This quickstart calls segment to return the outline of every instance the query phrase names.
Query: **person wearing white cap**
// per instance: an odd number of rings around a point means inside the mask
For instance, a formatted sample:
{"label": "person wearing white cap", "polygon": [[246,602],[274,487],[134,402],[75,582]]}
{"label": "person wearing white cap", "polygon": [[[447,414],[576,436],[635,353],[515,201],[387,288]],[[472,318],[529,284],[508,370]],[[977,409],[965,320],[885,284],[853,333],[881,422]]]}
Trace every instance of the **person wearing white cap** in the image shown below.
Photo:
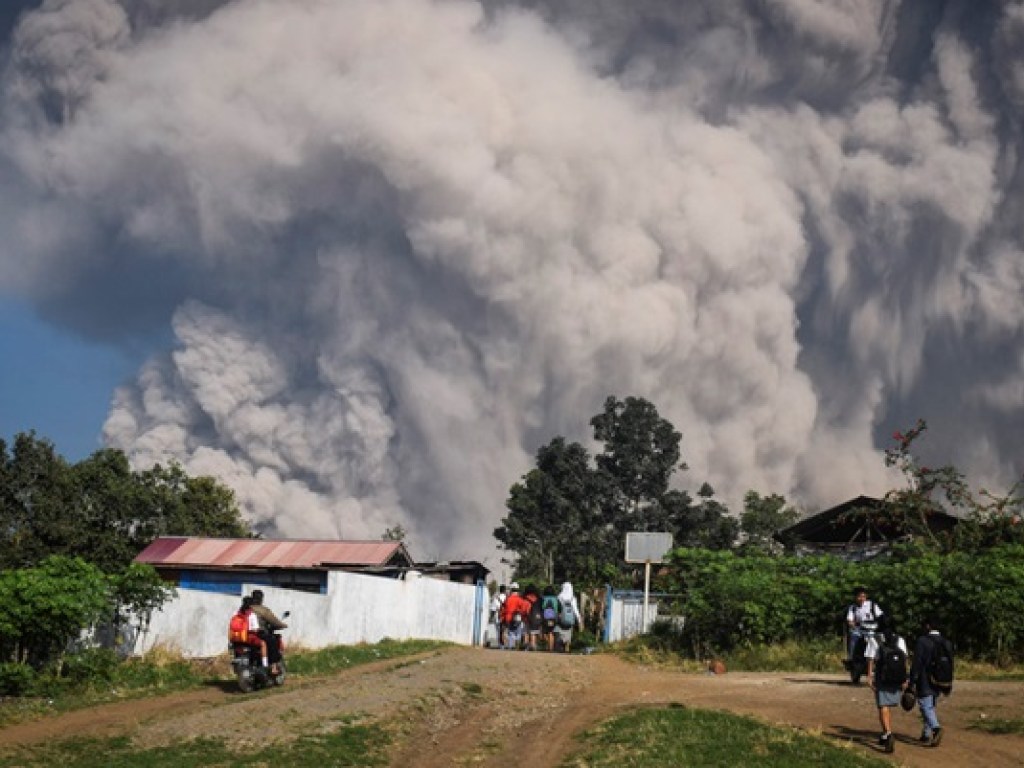
{"label": "person wearing white cap", "polygon": [[530,606],[528,602],[519,594],[519,586],[517,582],[512,582],[509,586],[510,593],[505,602],[502,612],[502,621],[505,627],[506,641],[504,647],[508,649],[517,649],[521,644],[523,630]]}
{"label": "person wearing white cap", "polygon": [[559,610],[558,623],[556,627],[557,638],[564,652],[568,653],[570,649],[573,628],[579,625],[582,629],[582,620],[578,604],[574,595],[573,588],[571,582],[564,582],[558,596]]}

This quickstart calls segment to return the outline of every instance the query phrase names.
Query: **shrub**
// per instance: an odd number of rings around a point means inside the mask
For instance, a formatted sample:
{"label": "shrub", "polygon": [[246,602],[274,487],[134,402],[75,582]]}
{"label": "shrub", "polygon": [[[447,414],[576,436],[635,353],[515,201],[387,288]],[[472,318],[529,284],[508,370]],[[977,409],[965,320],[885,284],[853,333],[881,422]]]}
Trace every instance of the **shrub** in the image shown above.
{"label": "shrub", "polygon": [[0,695],[7,696],[22,696],[32,691],[36,680],[36,674],[32,667],[25,664],[13,663],[0,663]]}
{"label": "shrub", "polygon": [[60,675],[75,684],[108,683],[112,682],[116,676],[119,661],[114,651],[106,648],[93,648],[65,657]]}

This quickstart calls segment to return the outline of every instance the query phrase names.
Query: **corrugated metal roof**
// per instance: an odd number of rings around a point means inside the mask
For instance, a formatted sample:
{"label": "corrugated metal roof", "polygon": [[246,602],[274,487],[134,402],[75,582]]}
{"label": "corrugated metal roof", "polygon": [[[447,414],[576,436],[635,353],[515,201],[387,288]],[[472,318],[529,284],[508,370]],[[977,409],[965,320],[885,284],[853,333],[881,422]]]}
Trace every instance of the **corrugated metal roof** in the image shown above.
{"label": "corrugated metal roof", "polygon": [[159,537],[136,557],[134,561],[158,566],[181,567],[311,568],[333,566],[382,566],[387,564],[399,549],[404,550],[402,542],[393,541],[264,540],[260,539],[223,539],[188,537]]}

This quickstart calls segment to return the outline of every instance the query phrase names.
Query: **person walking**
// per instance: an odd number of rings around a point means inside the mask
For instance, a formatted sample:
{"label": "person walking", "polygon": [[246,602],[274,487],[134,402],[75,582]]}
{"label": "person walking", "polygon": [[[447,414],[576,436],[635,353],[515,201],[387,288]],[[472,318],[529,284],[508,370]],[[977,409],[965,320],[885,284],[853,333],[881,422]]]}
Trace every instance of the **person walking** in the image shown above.
{"label": "person walking", "polygon": [[517,582],[512,582],[509,586],[510,592],[504,604],[502,615],[502,621],[505,627],[505,649],[518,649],[522,643],[526,620],[530,607],[529,602],[519,594],[519,586]]}
{"label": "person walking", "polygon": [[939,696],[943,693],[950,693],[952,685],[952,646],[949,641],[941,635],[938,620],[932,616],[924,620],[922,627],[923,632],[917,639],[909,678],[910,687],[916,696],[924,727],[919,741],[929,746],[938,747],[943,739],[943,730],[936,712]]}
{"label": "person walking", "polygon": [[557,597],[559,602],[559,617],[556,631],[560,645],[565,653],[570,653],[573,629],[578,626],[582,629],[583,625],[578,604],[576,600],[571,582],[564,582]]}
{"label": "person walking", "polygon": [[896,631],[890,616],[883,616],[879,622],[879,632],[868,637],[865,653],[867,664],[867,674],[870,686],[875,695],[879,720],[882,731],[878,741],[886,753],[894,752],[895,744],[892,729],[892,711],[900,702],[903,690],[908,687],[907,661],[908,650],[905,640]]}
{"label": "person walking", "polygon": [[505,584],[501,584],[491,599],[490,608],[490,622],[492,626],[493,638],[493,643],[499,647],[504,647],[504,634],[502,618],[502,611],[507,597]]}
{"label": "person walking", "polygon": [[524,596],[530,605],[527,615],[527,628],[526,632],[527,650],[537,652],[539,639],[542,631],[543,621],[541,596],[536,586],[530,584],[525,589]]}

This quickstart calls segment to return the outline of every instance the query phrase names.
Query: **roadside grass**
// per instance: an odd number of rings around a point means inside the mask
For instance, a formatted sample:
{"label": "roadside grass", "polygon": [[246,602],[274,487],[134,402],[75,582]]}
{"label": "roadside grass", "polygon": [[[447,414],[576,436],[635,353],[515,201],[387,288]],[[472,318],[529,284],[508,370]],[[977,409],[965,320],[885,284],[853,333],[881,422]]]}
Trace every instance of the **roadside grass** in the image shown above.
{"label": "roadside grass", "polygon": [[992,734],[1024,734],[1024,718],[1006,718],[989,717],[976,719],[967,726],[972,729],[981,731]]}
{"label": "roadside grass", "polygon": [[783,768],[803,768],[810,765],[826,768],[868,767],[890,765],[886,761],[859,754],[850,748],[833,745],[820,738],[793,730],[771,727],[753,719],[712,711],[674,706],[637,710],[605,722],[580,735],[581,750],[563,760],[559,768],[672,768],[683,765],[693,768],[716,766],[733,766]]}
{"label": "roadside grass", "polygon": [[233,747],[219,739],[200,739],[143,750],[136,750],[127,738],[96,740],[73,740],[22,748],[0,755],[0,768],[28,768],[59,765],[63,768],[209,768],[242,764],[257,766],[278,766],[285,768],[312,766],[357,766],[369,768],[387,765],[386,751],[391,739],[377,727],[340,720],[324,723],[317,731],[301,734],[293,741],[260,747],[249,744]]}
{"label": "roadside grass", "polygon": [[[729,671],[772,672],[805,672],[845,674],[842,662],[845,655],[838,640],[787,641],[783,643],[759,645],[734,649],[715,658],[722,660]],[[666,642],[665,638],[656,634],[635,637],[603,648],[602,652],[611,652],[636,663],[671,667],[692,672],[706,672],[711,658],[700,661],[692,659],[678,649],[678,643]],[[958,680],[993,681],[1024,681],[1024,664],[1000,664],[966,658],[956,658],[956,676]]]}
{"label": "roadside grass", "polygon": [[[80,664],[81,671],[71,677],[41,677],[36,680],[30,695],[0,698],[0,726],[48,715],[120,700],[157,696],[219,684],[229,684],[233,679],[226,655],[210,659],[188,660],[173,650],[157,648],[143,656],[111,664]],[[406,657],[446,647],[451,644],[425,640],[398,641],[386,638],[378,643],[330,647],[317,650],[288,649],[288,674],[300,677],[322,676],[376,661]]]}

